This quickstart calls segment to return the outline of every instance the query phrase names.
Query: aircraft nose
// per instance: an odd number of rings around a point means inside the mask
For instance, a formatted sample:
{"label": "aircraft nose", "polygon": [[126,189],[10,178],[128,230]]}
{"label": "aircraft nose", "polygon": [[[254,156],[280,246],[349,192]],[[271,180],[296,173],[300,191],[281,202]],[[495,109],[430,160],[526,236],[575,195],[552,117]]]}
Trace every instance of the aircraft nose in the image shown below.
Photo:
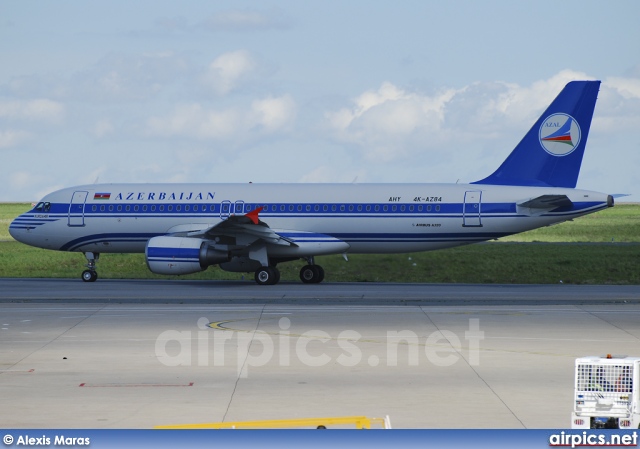
{"label": "aircraft nose", "polygon": [[36,227],[30,224],[25,216],[20,215],[11,222],[9,226],[9,234],[16,240],[22,243],[29,243],[29,238],[31,231]]}

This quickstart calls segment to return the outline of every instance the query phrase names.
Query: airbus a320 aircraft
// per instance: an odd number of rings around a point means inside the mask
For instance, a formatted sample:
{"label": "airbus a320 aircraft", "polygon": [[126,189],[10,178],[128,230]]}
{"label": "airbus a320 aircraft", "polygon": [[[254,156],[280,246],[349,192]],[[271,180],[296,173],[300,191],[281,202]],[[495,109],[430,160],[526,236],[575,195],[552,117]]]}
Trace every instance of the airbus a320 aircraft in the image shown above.
{"label": "airbus a320 aircraft", "polygon": [[468,184],[117,184],[84,185],[60,190],[47,195],[30,211],[19,216],[10,225],[10,233],[18,241],[41,248],[85,253],[88,264],[81,278],[89,283],[97,280],[96,263],[101,253],[145,253],[148,268],[154,273],[180,275],[202,271],[213,264],[234,272],[255,272],[255,281],[264,286],[279,282],[278,264],[303,258],[308,263],[299,272],[303,283],[320,283],[325,271],[314,260],[314,256],[347,253],[401,253],[433,250],[489,240],[561,222],[613,206],[613,197],[607,194],[575,189],[599,89],[600,81],[574,81],[565,87],[497,170],[485,179]]}

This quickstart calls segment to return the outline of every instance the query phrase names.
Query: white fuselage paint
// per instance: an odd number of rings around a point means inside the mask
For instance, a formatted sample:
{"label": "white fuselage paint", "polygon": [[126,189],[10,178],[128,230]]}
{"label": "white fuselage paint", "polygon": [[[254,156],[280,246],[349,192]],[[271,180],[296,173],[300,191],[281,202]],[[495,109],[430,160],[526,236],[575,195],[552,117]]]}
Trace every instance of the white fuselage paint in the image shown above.
{"label": "white fuselage paint", "polygon": [[[258,217],[277,233],[311,232],[331,236],[348,244],[348,253],[393,253],[426,251],[488,240],[537,228],[572,219],[607,207],[607,194],[567,188],[505,186],[473,184],[250,184],[108,184],[79,186],[56,191],[41,200],[50,204],[50,209],[22,214],[10,226],[11,235],[18,240],[33,246],[56,250],[103,253],[129,253],[144,252],[146,243],[151,237],[173,232],[177,229],[204,229],[218,223],[231,214],[241,215],[260,206],[265,206]],[[574,203],[571,209],[554,211],[522,208],[516,205],[543,195],[565,195]],[[311,256],[319,253],[303,254],[298,251],[297,256]]]}

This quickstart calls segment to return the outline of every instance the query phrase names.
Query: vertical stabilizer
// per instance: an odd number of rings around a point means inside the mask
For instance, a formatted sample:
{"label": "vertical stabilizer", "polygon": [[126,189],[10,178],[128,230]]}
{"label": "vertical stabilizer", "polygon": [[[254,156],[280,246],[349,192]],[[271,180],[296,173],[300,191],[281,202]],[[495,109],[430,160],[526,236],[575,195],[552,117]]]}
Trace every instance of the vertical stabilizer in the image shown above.
{"label": "vertical stabilizer", "polygon": [[545,186],[574,188],[576,185],[599,89],[600,81],[574,81],[568,83],[498,169],[488,177],[473,184],[531,186]]}

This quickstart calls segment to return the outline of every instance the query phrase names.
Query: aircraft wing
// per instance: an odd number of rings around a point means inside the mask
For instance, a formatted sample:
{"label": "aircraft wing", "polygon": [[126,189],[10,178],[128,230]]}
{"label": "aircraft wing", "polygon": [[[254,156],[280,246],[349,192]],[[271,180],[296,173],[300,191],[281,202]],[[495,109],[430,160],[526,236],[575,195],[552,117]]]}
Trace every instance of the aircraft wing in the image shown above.
{"label": "aircraft wing", "polygon": [[318,255],[345,251],[351,246],[343,241],[332,236],[310,231],[289,230],[283,229],[273,229],[259,219],[258,215],[262,208],[259,208],[244,215],[234,215],[212,226],[194,225],[185,224],[176,226],[169,231],[170,235],[205,239],[212,242],[212,248],[222,251],[242,251],[257,242],[263,242],[271,246],[270,253],[282,256],[295,256],[311,249]]}
{"label": "aircraft wing", "polygon": [[258,215],[262,208],[259,208],[244,215],[232,215],[225,220],[207,228],[187,233],[187,236],[205,238],[214,241],[223,245],[240,246],[247,246],[258,240],[271,244],[289,246],[296,246],[291,240],[280,235],[259,219]]}

